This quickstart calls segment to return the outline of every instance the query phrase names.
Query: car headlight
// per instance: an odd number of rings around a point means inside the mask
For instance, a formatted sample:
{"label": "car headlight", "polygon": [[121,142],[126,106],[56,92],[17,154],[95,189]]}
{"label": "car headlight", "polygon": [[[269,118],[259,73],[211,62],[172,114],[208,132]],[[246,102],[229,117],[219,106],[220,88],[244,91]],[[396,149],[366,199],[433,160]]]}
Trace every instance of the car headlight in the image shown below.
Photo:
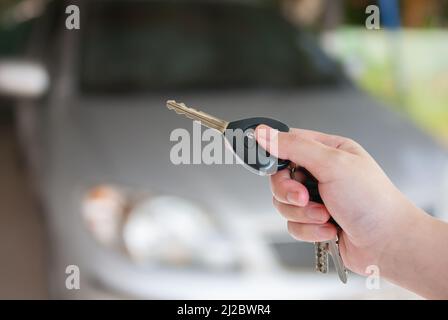
{"label": "car headlight", "polygon": [[158,197],[146,199],[137,204],[132,210],[123,231],[125,245],[132,257],[138,261],[148,260],[152,258],[157,258],[168,261],[172,263],[182,263],[192,259],[192,252],[200,243],[204,234],[211,232],[213,228],[208,218],[200,208],[192,203],[181,198],[170,196],[160,196]]}
{"label": "car headlight", "polygon": [[85,196],[83,206],[83,215],[89,230],[98,241],[107,246],[119,249],[124,247],[126,252],[132,260],[138,263],[156,264],[174,266],[204,266],[216,269],[226,269],[236,267],[236,257],[233,243],[225,234],[211,214],[195,203],[184,198],[168,195],[152,195],[138,196],[128,190],[108,185],[102,185],[90,189]]}
{"label": "car headlight", "polygon": [[159,196],[146,199],[135,205],[128,217],[123,233],[125,245],[131,257],[137,261],[143,262],[155,260],[170,265],[196,265],[201,264],[216,267],[228,267],[234,263],[234,257],[230,240],[226,239],[217,227],[215,222],[210,215],[199,206],[192,202],[182,198],[173,196]]}

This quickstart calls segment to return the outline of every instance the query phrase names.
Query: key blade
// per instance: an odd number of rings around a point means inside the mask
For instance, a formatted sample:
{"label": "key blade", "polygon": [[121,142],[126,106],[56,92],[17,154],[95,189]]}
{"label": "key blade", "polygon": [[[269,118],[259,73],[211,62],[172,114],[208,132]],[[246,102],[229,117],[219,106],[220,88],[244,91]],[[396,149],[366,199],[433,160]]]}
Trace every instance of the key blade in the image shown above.
{"label": "key blade", "polygon": [[325,242],[316,242],[314,243],[315,247],[315,270],[321,273],[328,273],[328,244]]}
{"label": "key blade", "polygon": [[328,249],[331,256],[337,272],[340,279],[344,284],[347,283],[347,271],[343,263],[336,240],[331,240],[333,241],[328,241]]}
{"label": "key blade", "polygon": [[183,103],[178,103],[173,100],[168,100],[166,103],[167,108],[174,111],[178,114],[183,115],[190,119],[200,121],[202,125],[204,125],[210,128],[215,129],[223,133],[224,133],[229,123],[229,122],[223,120],[215,117],[204,112],[188,107]]}

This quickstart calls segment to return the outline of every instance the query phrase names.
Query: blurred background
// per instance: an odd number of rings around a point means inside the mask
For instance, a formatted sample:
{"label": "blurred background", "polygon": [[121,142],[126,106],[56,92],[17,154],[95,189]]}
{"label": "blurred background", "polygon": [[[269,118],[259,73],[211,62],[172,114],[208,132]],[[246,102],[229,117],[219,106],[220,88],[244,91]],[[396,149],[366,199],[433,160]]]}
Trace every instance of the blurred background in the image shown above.
{"label": "blurred background", "polygon": [[[191,129],[191,124],[167,111],[163,105],[168,98],[183,101],[228,120],[257,116],[273,117],[294,126],[348,136],[360,142],[378,161],[397,186],[419,206],[440,219],[448,219],[448,157],[448,0],[280,0],[176,0],[121,1],[113,0],[1,0],[0,11],[0,298],[60,298],[67,299],[130,298],[375,299],[412,299],[419,298],[382,280],[380,289],[368,289],[363,278],[351,274],[347,286],[340,283],[334,271],[324,275],[314,273],[314,246],[292,240],[286,232],[286,225],[272,207],[268,181],[234,165],[204,165],[174,166],[170,161],[170,132],[177,127]],[[380,30],[366,29],[366,8],[372,4],[380,7]],[[69,5],[76,5],[80,14],[80,28],[71,30],[65,26],[73,11],[65,12]],[[79,289],[67,284],[71,264],[79,268]]]}

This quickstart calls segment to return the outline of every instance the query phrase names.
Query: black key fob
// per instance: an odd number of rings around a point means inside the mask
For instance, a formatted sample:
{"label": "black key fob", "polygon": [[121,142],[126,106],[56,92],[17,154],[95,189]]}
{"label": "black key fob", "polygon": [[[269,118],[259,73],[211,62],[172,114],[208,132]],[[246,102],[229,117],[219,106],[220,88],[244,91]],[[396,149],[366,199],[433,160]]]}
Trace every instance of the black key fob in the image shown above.
{"label": "black key fob", "polygon": [[[263,124],[283,132],[289,132],[289,127],[285,124],[275,119],[260,117],[256,117],[230,122],[227,127],[228,131],[225,132],[224,136],[237,157],[247,169],[257,174],[262,176],[275,174],[277,171],[285,169],[289,167],[290,161],[276,158],[263,149],[257,142],[254,133],[255,128],[259,125]],[[310,172],[303,168],[299,167],[295,168],[293,174],[301,174],[300,179],[295,178],[304,184],[310,193],[310,200],[319,203],[323,203],[318,190],[318,182]]]}
{"label": "black key fob", "polygon": [[254,134],[255,128],[259,125],[264,124],[274,129],[284,132],[288,132],[289,128],[287,125],[281,122],[270,118],[256,117],[230,122],[227,127],[226,131],[224,135],[237,157],[247,169],[259,175],[270,175],[274,174],[278,171],[287,168],[290,162],[289,160],[278,159],[271,155],[260,146],[258,144]]}

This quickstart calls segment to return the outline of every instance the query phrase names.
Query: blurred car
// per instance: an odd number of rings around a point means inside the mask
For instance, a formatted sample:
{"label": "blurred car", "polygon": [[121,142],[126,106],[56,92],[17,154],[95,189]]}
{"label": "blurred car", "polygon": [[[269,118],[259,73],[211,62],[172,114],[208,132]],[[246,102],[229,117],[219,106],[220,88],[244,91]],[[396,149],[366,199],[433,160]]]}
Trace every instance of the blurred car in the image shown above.
{"label": "blurred car", "polygon": [[[35,21],[29,52],[42,68],[28,68],[42,77],[42,70],[49,72],[48,90],[40,99],[36,93],[42,85],[18,101],[18,128],[46,217],[51,252],[49,278],[52,296],[60,298],[132,297],[145,298],[334,298],[375,297],[378,293],[367,290],[361,278],[351,276],[348,285],[341,285],[335,274],[322,275],[313,272],[314,250],[312,245],[294,241],[287,234],[284,222],[274,211],[267,179],[248,172],[242,166],[222,165],[173,165],[170,161],[170,132],[176,128],[191,128],[190,122],[167,111],[164,106],[167,99],[181,100],[227,120],[256,116],[274,117],[293,127],[307,128],[351,137],[359,142],[375,157],[398,187],[418,205],[435,214],[447,159],[445,151],[406,119],[359,90],[347,80],[337,63],[324,54],[313,36],[287,22],[276,7],[248,1],[123,1],[92,0],[78,2],[82,17],[80,30],[65,30],[65,2],[50,1],[44,15]],[[81,283],[79,291],[66,289],[67,265],[79,266]]]}

